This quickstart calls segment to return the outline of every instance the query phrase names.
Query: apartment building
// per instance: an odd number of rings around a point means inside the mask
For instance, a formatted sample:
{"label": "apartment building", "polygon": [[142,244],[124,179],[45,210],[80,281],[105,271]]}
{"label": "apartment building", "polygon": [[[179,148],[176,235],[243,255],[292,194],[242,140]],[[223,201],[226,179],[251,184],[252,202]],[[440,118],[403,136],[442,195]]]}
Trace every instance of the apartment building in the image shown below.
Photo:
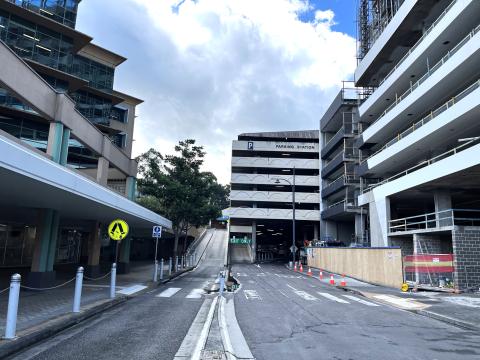
{"label": "apartment building", "polygon": [[253,262],[257,260],[284,258],[288,258],[291,252],[292,240],[292,221],[293,217],[292,204],[292,191],[295,190],[295,241],[297,247],[303,246],[304,240],[315,240],[319,238],[319,223],[320,219],[319,200],[319,148],[318,143],[319,133],[316,129],[311,131],[294,131],[247,133],[241,134],[232,142],[231,181],[231,206],[228,212],[230,219],[229,229],[232,253],[234,257],[243,250],[244,260]]}
{"label": "apartment building", "polygon": [[[131,156],[136,106],[143,102],[133,96],[116,91],[113,86],[115,69],[127,59],[93,43],[91,37],[76,30],[75,26],[79,0],[42,1],[38,0],[0,0],[0,104],[0,221],[0,267],[30,266],[29,283],[37,285],[52,284],[55,279],[54,265],[84,263],[91,276],[99,271],[100,250],[110,245],[105,226],[118,216],[130,222],[131,235],[144,231],[155,224],[171,227],[170,221],[134,203],[136,185],[137,163]],[[130,236],[121,243],[119,271],[128,270],[130,242]]]}
{"label": "apartment building", "polygon": [[358,136],[360,127],[359,123],[358,106],[360,98],[365,95],[360,89],[355,88],[354,84],[350,82],[344,82],[339,92],[320,120],[320,146],[321,178],[320,182],[321,194],[321,236],[322,240],[340,241],[347,245],[352,243],[364,245],[368,245],[368,237],[365,232],[365,220],[366,210],[358,206],[357,198],[360,190],[360,179],[355,172],[355,168],[359,163],[360,153],[355,141]]}
{"label": "apartment building", "polygon": [[480,88],[480,0],[361,0],[359,11],[359,60],[355,75],[355,86],[374,90],[359,102],[358,109],[359,135],[354,144],[360,150],[360,162],[354,171],[361,180],[357,206],[368,209],[368,227],[372,246],[401,246],[404,254],[453,254],[455,287],[462,289],[480,286],[480,265],[478,251],[480,244]]}

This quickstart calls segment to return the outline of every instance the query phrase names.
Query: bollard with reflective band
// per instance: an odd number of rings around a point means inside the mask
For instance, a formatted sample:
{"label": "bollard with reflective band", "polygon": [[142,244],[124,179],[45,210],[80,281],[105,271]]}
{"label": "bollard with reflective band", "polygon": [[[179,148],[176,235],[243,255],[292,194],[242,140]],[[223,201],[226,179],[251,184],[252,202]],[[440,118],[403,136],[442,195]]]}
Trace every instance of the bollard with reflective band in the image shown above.
{"label": "bollard with reflective band", "polygon": [[158,274],[158,262],[156,259],[154,263],[153,281],[153,282],[157,282]]}
{"label": "bollard with reflective band", "polygon": [[172,257],[170,257],[169,260],[169,276],[172,275]]}
{"label": "bollard with reflective band", "polygon": [[110,292],[110,298],[113,299],[115,298],[116,284],[116,263],[113,263],[112,266],[111,273]]}
{"label": "bollard with reflective band", "polygon": [[80,312],[81,297],[83,280],[83,275],[84,269],[83,267],[79,267],[76,274],[75,290],[74,295],[73,308],[73,312],[76,313]]}
{"label": "bollard with reflective band", "polygon": [[162,258],[160,262],[160,280],[163,280],[164,272],[164,259]]}
{"label": "bollard with reflective band", "polygon": [[5,334],[5,339],[13,339],[15,338],[17,318],[19,298],[20,289],[21,275],[19,274],[15,274],[11,276],[11,280],[9,292],[8,306],[6,323]]}
{"label": "bollard with reflective band", "polygon": [[222,297],[223,295],[224,288],[225,284],[225,278],[223,273],[220,274],[219,296]]}

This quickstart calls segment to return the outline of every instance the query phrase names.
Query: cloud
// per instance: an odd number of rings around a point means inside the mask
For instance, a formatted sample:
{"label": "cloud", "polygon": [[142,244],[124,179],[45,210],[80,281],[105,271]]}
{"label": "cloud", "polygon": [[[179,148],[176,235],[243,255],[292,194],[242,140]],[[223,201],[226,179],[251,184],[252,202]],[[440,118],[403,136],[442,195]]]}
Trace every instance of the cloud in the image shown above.
{"label": "cloud", "polygon": [[[187,138],[196,138],[208,151],[205,168],[214,172],[222,182],[229,183],[231,142],[240,132],[312,129],[318,128],[319,119],[338,89],[341,81],[350,77],[355,67],[355,41],[351,36],[331,30],[335,20],[332,10],[313,10],[309,3],[301,0],[165,0],[154,1],[133,0],[83,0],[79,7],[79,29],[95,37],[95,42],[130,58],[117,71],[115,87],[144,99],[145,103],[140,106],[135,131],[134,150],[137,154],[153,146],[164,152],[171,152],[175,142]],[[315,11],[314,21],[302,22],[299,16],[310,11]]]}

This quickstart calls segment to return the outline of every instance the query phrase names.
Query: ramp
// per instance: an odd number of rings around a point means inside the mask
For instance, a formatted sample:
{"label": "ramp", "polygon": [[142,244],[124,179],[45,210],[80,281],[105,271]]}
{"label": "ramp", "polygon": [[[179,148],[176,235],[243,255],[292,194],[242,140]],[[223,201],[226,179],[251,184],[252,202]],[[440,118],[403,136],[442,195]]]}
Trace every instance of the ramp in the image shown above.
{"label": "ramp", "polygon": [[229,249],[230,253],[230,259],[232,264],[245,263],[252,263],[251,249],[249,244],[231,244]]}

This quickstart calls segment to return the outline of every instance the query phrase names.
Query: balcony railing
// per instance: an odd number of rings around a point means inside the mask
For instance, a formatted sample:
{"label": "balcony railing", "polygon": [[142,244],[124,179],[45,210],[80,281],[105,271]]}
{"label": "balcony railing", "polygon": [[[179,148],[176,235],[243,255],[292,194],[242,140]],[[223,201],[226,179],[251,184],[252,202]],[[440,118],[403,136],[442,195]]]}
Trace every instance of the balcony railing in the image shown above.
{"label": "balcony railing", "polygon": [[422,162],[408,169],[398,173],[388,178],[377,183],[371,185],[362,190],[362,193],[366,193],[376,187],[392,181],[418,170],[422,168],[430,165],[469,148],[473,146],[480,141],[480,137],[469,141],[461,145],[441,154],[430,159]]}
{"label": "balcony railing", "polygon": [[398,68],[409,56],[423,41],[438,24],[457,1],[458,0],[453,0],[442,13],[432,24],[424,33],[422,36],[409,50],[400,60],[390,72],[380,81],[379,86],[381,86]]}
{"label": "balcony railing", "polygon": [[433,67],[429,67],[426,73],[418,80],[407,89],[403,94],[399,96],[395,93],[395,100],[372,124],[376,123],[381,119],[416,89],[432,75],[446,62],[461,48],[474,36],[480,31],[480,25],[474,29],[443,57]]}
{"label": "balcony railing", "polygon": [[441,211],[391,220],[389,222],[389,233],[436,229],[441,227],[458,225],[459,226],[480,226],[480,210],[470,209],[450,209]]}
{"label": "balcony railing", "polygon": [[362,163],[366,161],[402,139],[413,132],[429,122],[457,103],[475,90],[480,87],[480,79],[474,83],[457,95],[453,97],[445,103],[436,109],[432,111],[426,116],[419,121],[414,123],[408,128],[385,144],[384,146],[366,158],[361,160]]}

